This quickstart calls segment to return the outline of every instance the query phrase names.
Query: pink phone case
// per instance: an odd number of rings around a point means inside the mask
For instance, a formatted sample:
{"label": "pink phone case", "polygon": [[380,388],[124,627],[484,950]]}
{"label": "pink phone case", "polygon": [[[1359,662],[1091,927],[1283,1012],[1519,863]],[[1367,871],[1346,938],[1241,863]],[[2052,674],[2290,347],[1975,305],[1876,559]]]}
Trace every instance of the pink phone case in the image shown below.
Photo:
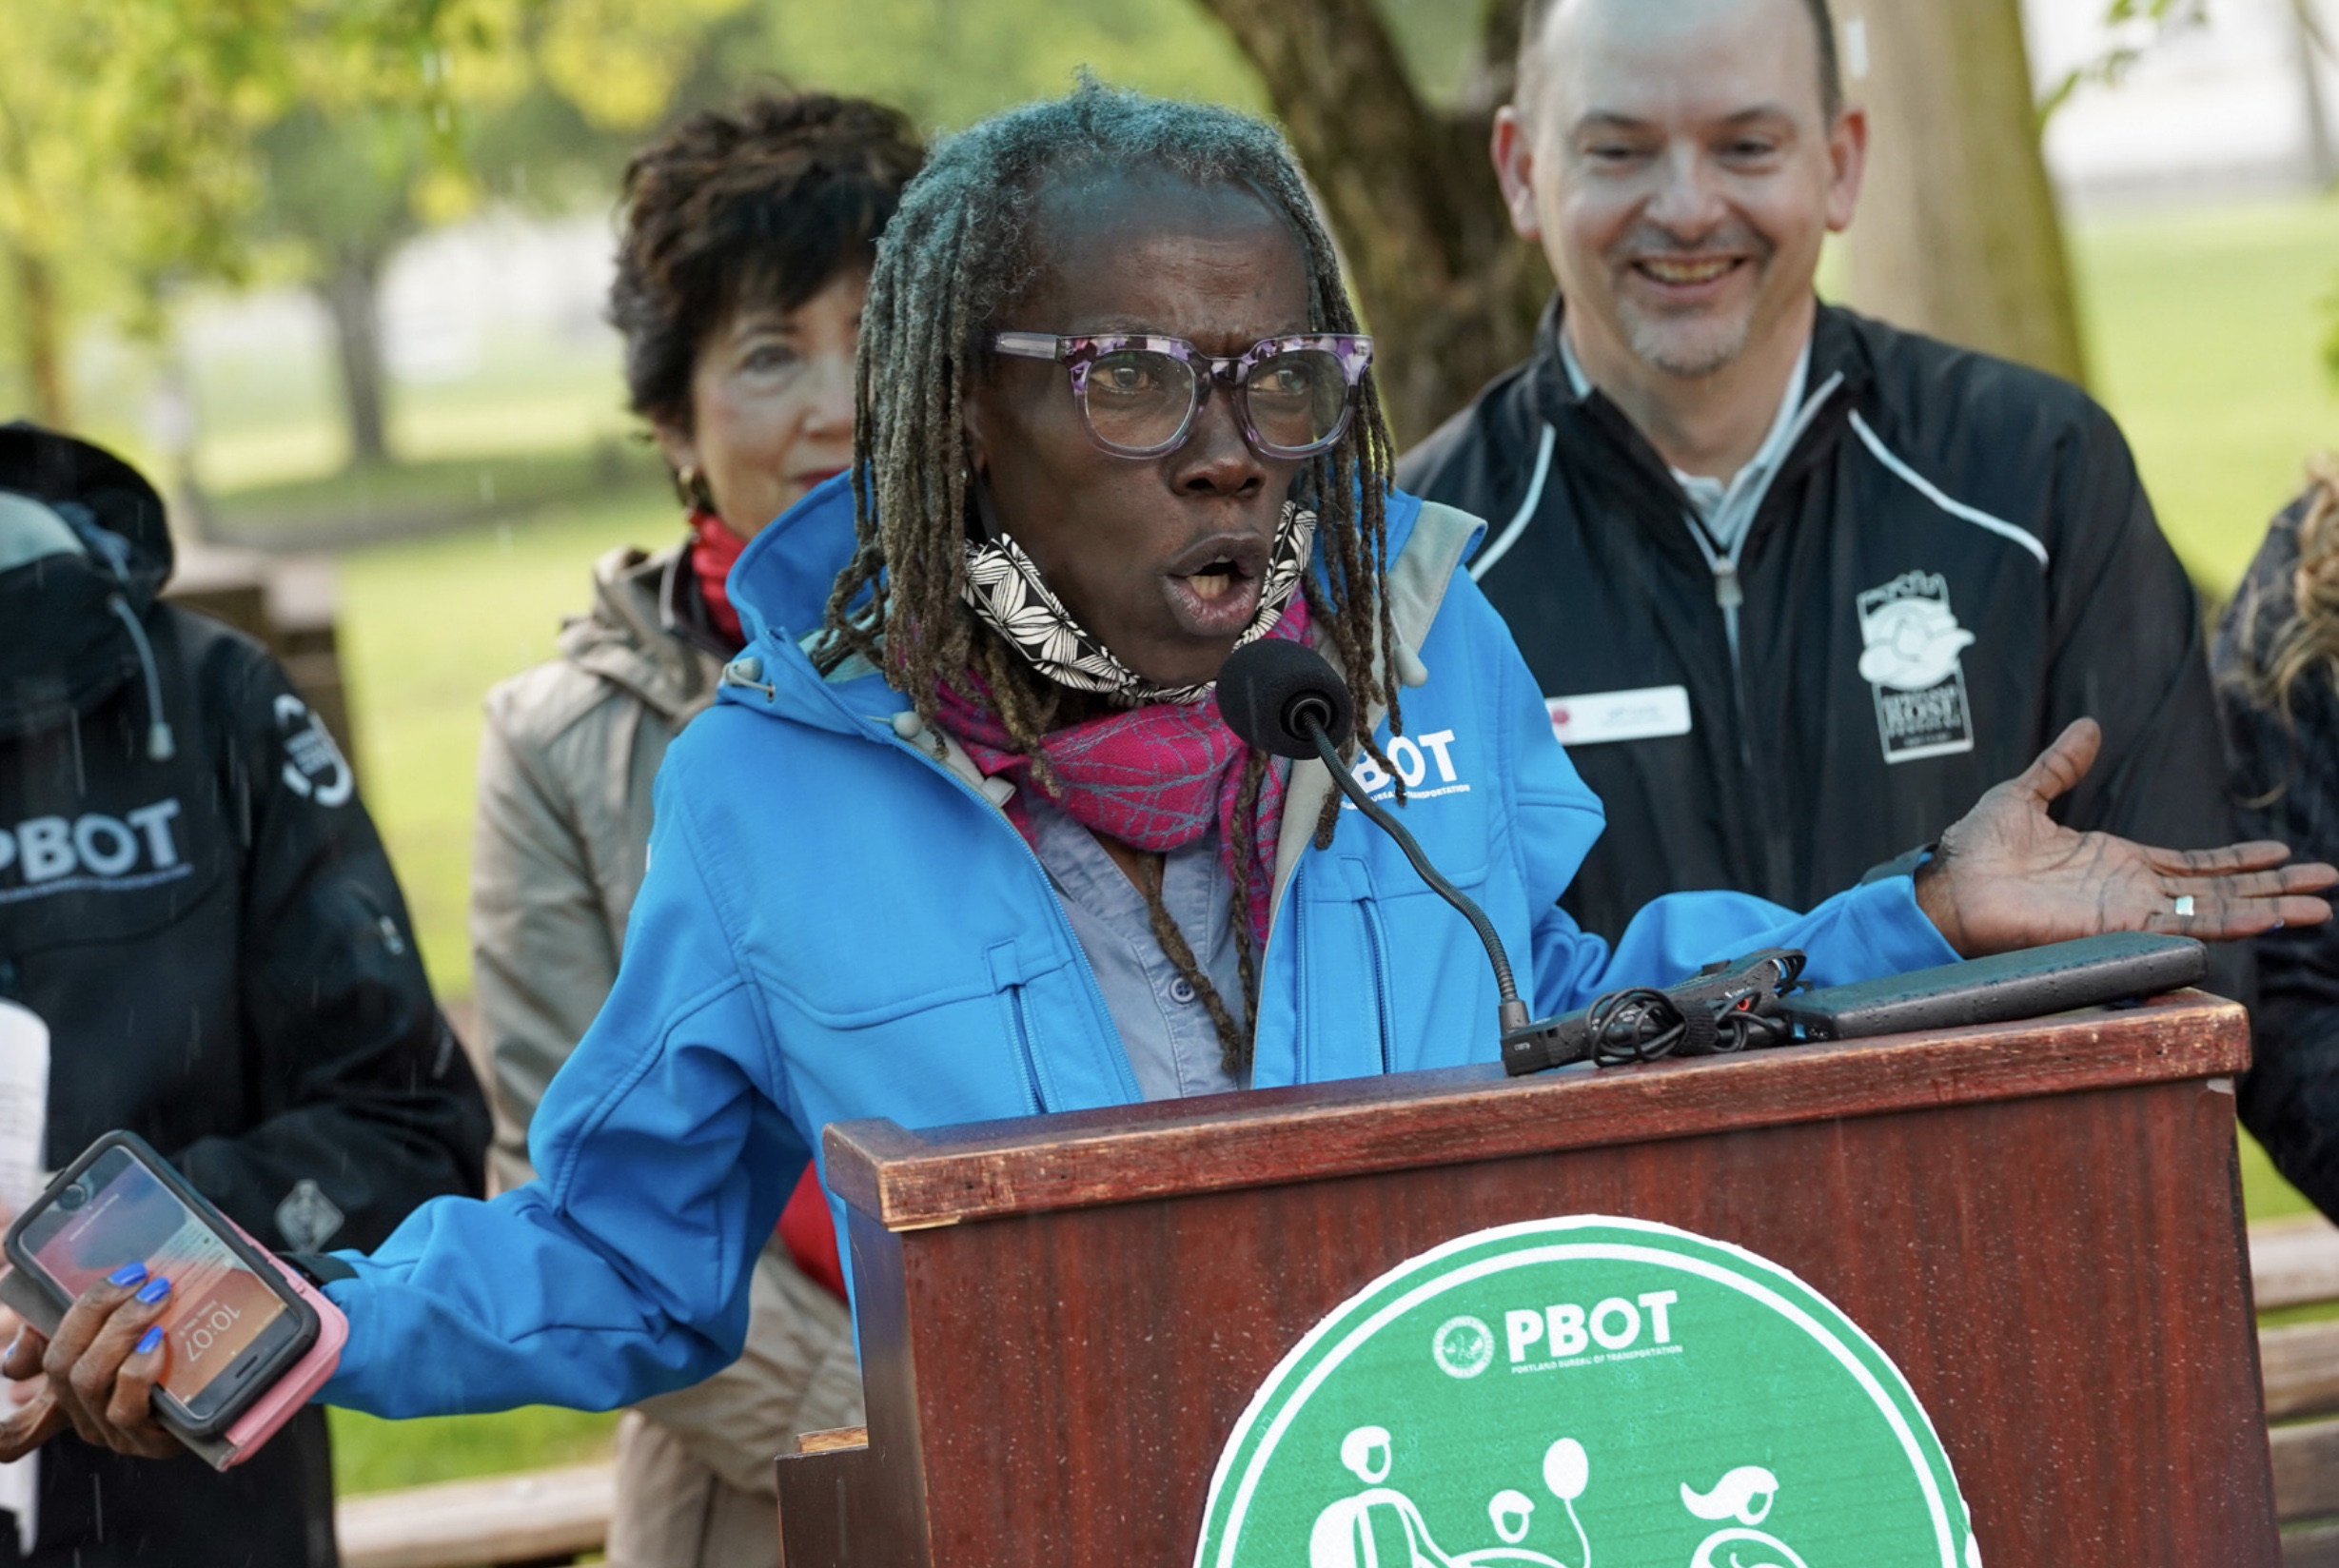
{"label": "pink phone case", "polygon": [[334,1373],[348,1334],[347,1319],[324,1295],[236,1225],[237,1233],[270,1262],[318,1315],[319,1332],[311,1349],[229,1427],[222,1440],[230,1451],[225,1460],[213,1460],[216,1469],[230,1468],[256,1451],[298,1412]]}
{"label": "pink phone case", "polygon": [[[334,1372],[347,1337],[347,1320],[336,1305],[232,1222],[226,1222],[269,1262],[319,1316],[319,1333],[310,1350],[222,1435],[205,1440],[173,1433],[181,1442],[218,1471],[230,1469],[254,1454],[303,1407]],[[0,1277],[0,1300],[46,1334],[52,1333],[63,1315],[40,1285],[12,1268]]]}

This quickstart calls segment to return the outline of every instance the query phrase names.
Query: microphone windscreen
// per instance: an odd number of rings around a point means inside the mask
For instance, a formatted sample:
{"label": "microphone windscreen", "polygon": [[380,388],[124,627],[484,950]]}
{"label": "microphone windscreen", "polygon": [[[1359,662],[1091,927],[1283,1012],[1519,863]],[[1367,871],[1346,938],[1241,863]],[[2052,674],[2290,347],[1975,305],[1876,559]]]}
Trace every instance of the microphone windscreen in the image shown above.
{"label": "microphone windscreen", "polygon": [[1313,758],[1317,754],[1312,738],[1294,725],[1303,711],[1312,710],[1333,745],[1345,742],[1354,722],[1353,701],[1344,680],[1319,653],[1300,641],[1262,637],[1233,652],[1221,669],[1215,691],[1222,718],[1248,746],[1290,758]]}

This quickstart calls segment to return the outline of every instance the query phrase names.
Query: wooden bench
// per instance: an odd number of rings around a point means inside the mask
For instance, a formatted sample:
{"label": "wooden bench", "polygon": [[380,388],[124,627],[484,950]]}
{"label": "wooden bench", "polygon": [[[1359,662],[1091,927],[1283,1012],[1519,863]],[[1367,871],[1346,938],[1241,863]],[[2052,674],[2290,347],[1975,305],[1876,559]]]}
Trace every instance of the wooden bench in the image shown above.
{"label": "wooden bench", "polygon": [[[601,1464],[440,1484],[346,1499],[338,1507],[338,1524],[344,1568],[500,1568],[567,1562],[604,1547],[614,1488],[611,1466]],[[2284,1568],[2339,1568],[2339,1315],[2327,1320],[2263,1327],[2259,1341],[2278,1516],[2284,1523]],[[2261,1314],[2325,1305],[2339,1314],[2339,1228],[2316,1216],[2253,1225],[2250,1241],[2255,1303]],[[801,1436],[800,1452],[856,1446],[867,1441],[863,1428]]]}
{"label": "wooden bench", "polygon": [[[2328,1320],[2262,1327],[2259,1340],[2278,1515],[2285,1523],[2285,1568],[2339,1568],[2339,1315]],[[2255,1304],[2262,1315],[2292,1308],[2329,1306],[2339,1312],[2339,1230],[2318,1216],[2267,1223],[2251,1228],[2251,1245]]]}
{"label": "wooden bench", "polygon": [[614,1492],[613,1466],[603,1463],[429,1485],[345,1499],[336,1507],[342,1568],[498,1568],[524,1564],[564,1564],[605,1545]]}
{"label": "wooden bench", "polygon": [[[549,1568],[604,1549],[614,1493],[613,1466],[601,1463],[423,1486],[346,1499],[336,1508],[342,1568]],[[804,1453],[867,1446],[866,1427],[799,1434],[795,1447]]]}

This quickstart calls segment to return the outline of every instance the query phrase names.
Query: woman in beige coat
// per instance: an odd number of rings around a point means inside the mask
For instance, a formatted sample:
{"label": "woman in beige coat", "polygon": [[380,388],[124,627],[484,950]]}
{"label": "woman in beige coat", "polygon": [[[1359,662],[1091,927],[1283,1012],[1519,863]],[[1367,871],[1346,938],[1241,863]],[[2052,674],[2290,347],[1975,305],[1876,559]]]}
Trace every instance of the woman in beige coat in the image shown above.
{"label": "woman in beige coat", "polygon": [[[631,407],[648,421],[689,512],[687,537],[657,555],[619,549],[597,561],[595,605],[562,632],[560,657],[505,681],[490,694],[481,760],[471,922],[480,1023],[485,1036],[497,1128],[490,1180],[504,1187],[528,1179],[526,1126],[546,1085],[592,1021],[613,982],[651,831],[651,785],[670,739],[712,698],[717,672],[743,641],[723,581],[743,542],[851,459],[852,367],[875,238],[922,154],[899,113],[863,101],[809,96],[755,99],[732,113],[698,114],[638,155],[629,167],[612,319],[624,336]],[[757,1264],[751,1332],[741,1360],[711,1381],[632,1410],[620,1429],[609,1560],[625,1568],[768,1568],[778,1561],[773,1460],[790,1433],[859,1423],[860,1391],[846,1305],[774,1236]],[[804,585],[816,615],[828,584]],[[809,1234],[829,1236],[825,1207]]]}

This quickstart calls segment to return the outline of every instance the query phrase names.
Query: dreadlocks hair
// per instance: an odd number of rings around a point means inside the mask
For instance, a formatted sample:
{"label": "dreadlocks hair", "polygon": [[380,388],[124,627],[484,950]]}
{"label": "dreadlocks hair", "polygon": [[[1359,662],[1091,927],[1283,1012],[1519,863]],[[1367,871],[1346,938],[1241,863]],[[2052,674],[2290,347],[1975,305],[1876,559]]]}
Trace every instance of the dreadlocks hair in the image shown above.
{"label": "dreadlocks hair", "polygon": [[[1036,274],[1045,201],[1051,190],[1085,178],[1150,172],[1251,192],[1291,225],[1307,273],[1312,330],[1358,333],[1334,250],[1287,147],[1269,126],[1233,111],[1112,89],[1087,78],[1066,98],[1026,106],[973,127],[936,148],[879,241],[856,359],[855,490],[857,554],[834,586],[819,649],[824,670],[856,654],[883,671],[931,726],[946,682],[968,698],[978,676],[1039,785],[1060,794],[1044,744],[1068,696],[974,617],[962,598],[972,516],[972,454],[962,415],[966,391],[982,378],[994,314]],[[1383,582],[1388,557],[1386,507],[1395,451],[1370,371],[1345,438],[1300,477],[1293,499],[1316,510],[1319,571],[1305,575],[1302,590],[1364,712],[1386,706],[1392,734],[1403,733],[1392,618]],[[1257,1015],[1257,961],[1248,912],[1255,872],[1252,824],[1269,758],[1254,751],[1243,779],[1230,848],[1239,878],[1229,911],[1238,937],[1247,1014]],[[1143,889],[1163,951],[1208,1005],[1228,1070],[1241,1078],[1251,1060],[1250,1027],[1236,1022],[1167,913],[1155,876]],[[1328,794],[1314,837],[1327,848],[1338,820],[1339,794]],[[1395,779],[1382,748],[1360,724],[1358,742]]]}

